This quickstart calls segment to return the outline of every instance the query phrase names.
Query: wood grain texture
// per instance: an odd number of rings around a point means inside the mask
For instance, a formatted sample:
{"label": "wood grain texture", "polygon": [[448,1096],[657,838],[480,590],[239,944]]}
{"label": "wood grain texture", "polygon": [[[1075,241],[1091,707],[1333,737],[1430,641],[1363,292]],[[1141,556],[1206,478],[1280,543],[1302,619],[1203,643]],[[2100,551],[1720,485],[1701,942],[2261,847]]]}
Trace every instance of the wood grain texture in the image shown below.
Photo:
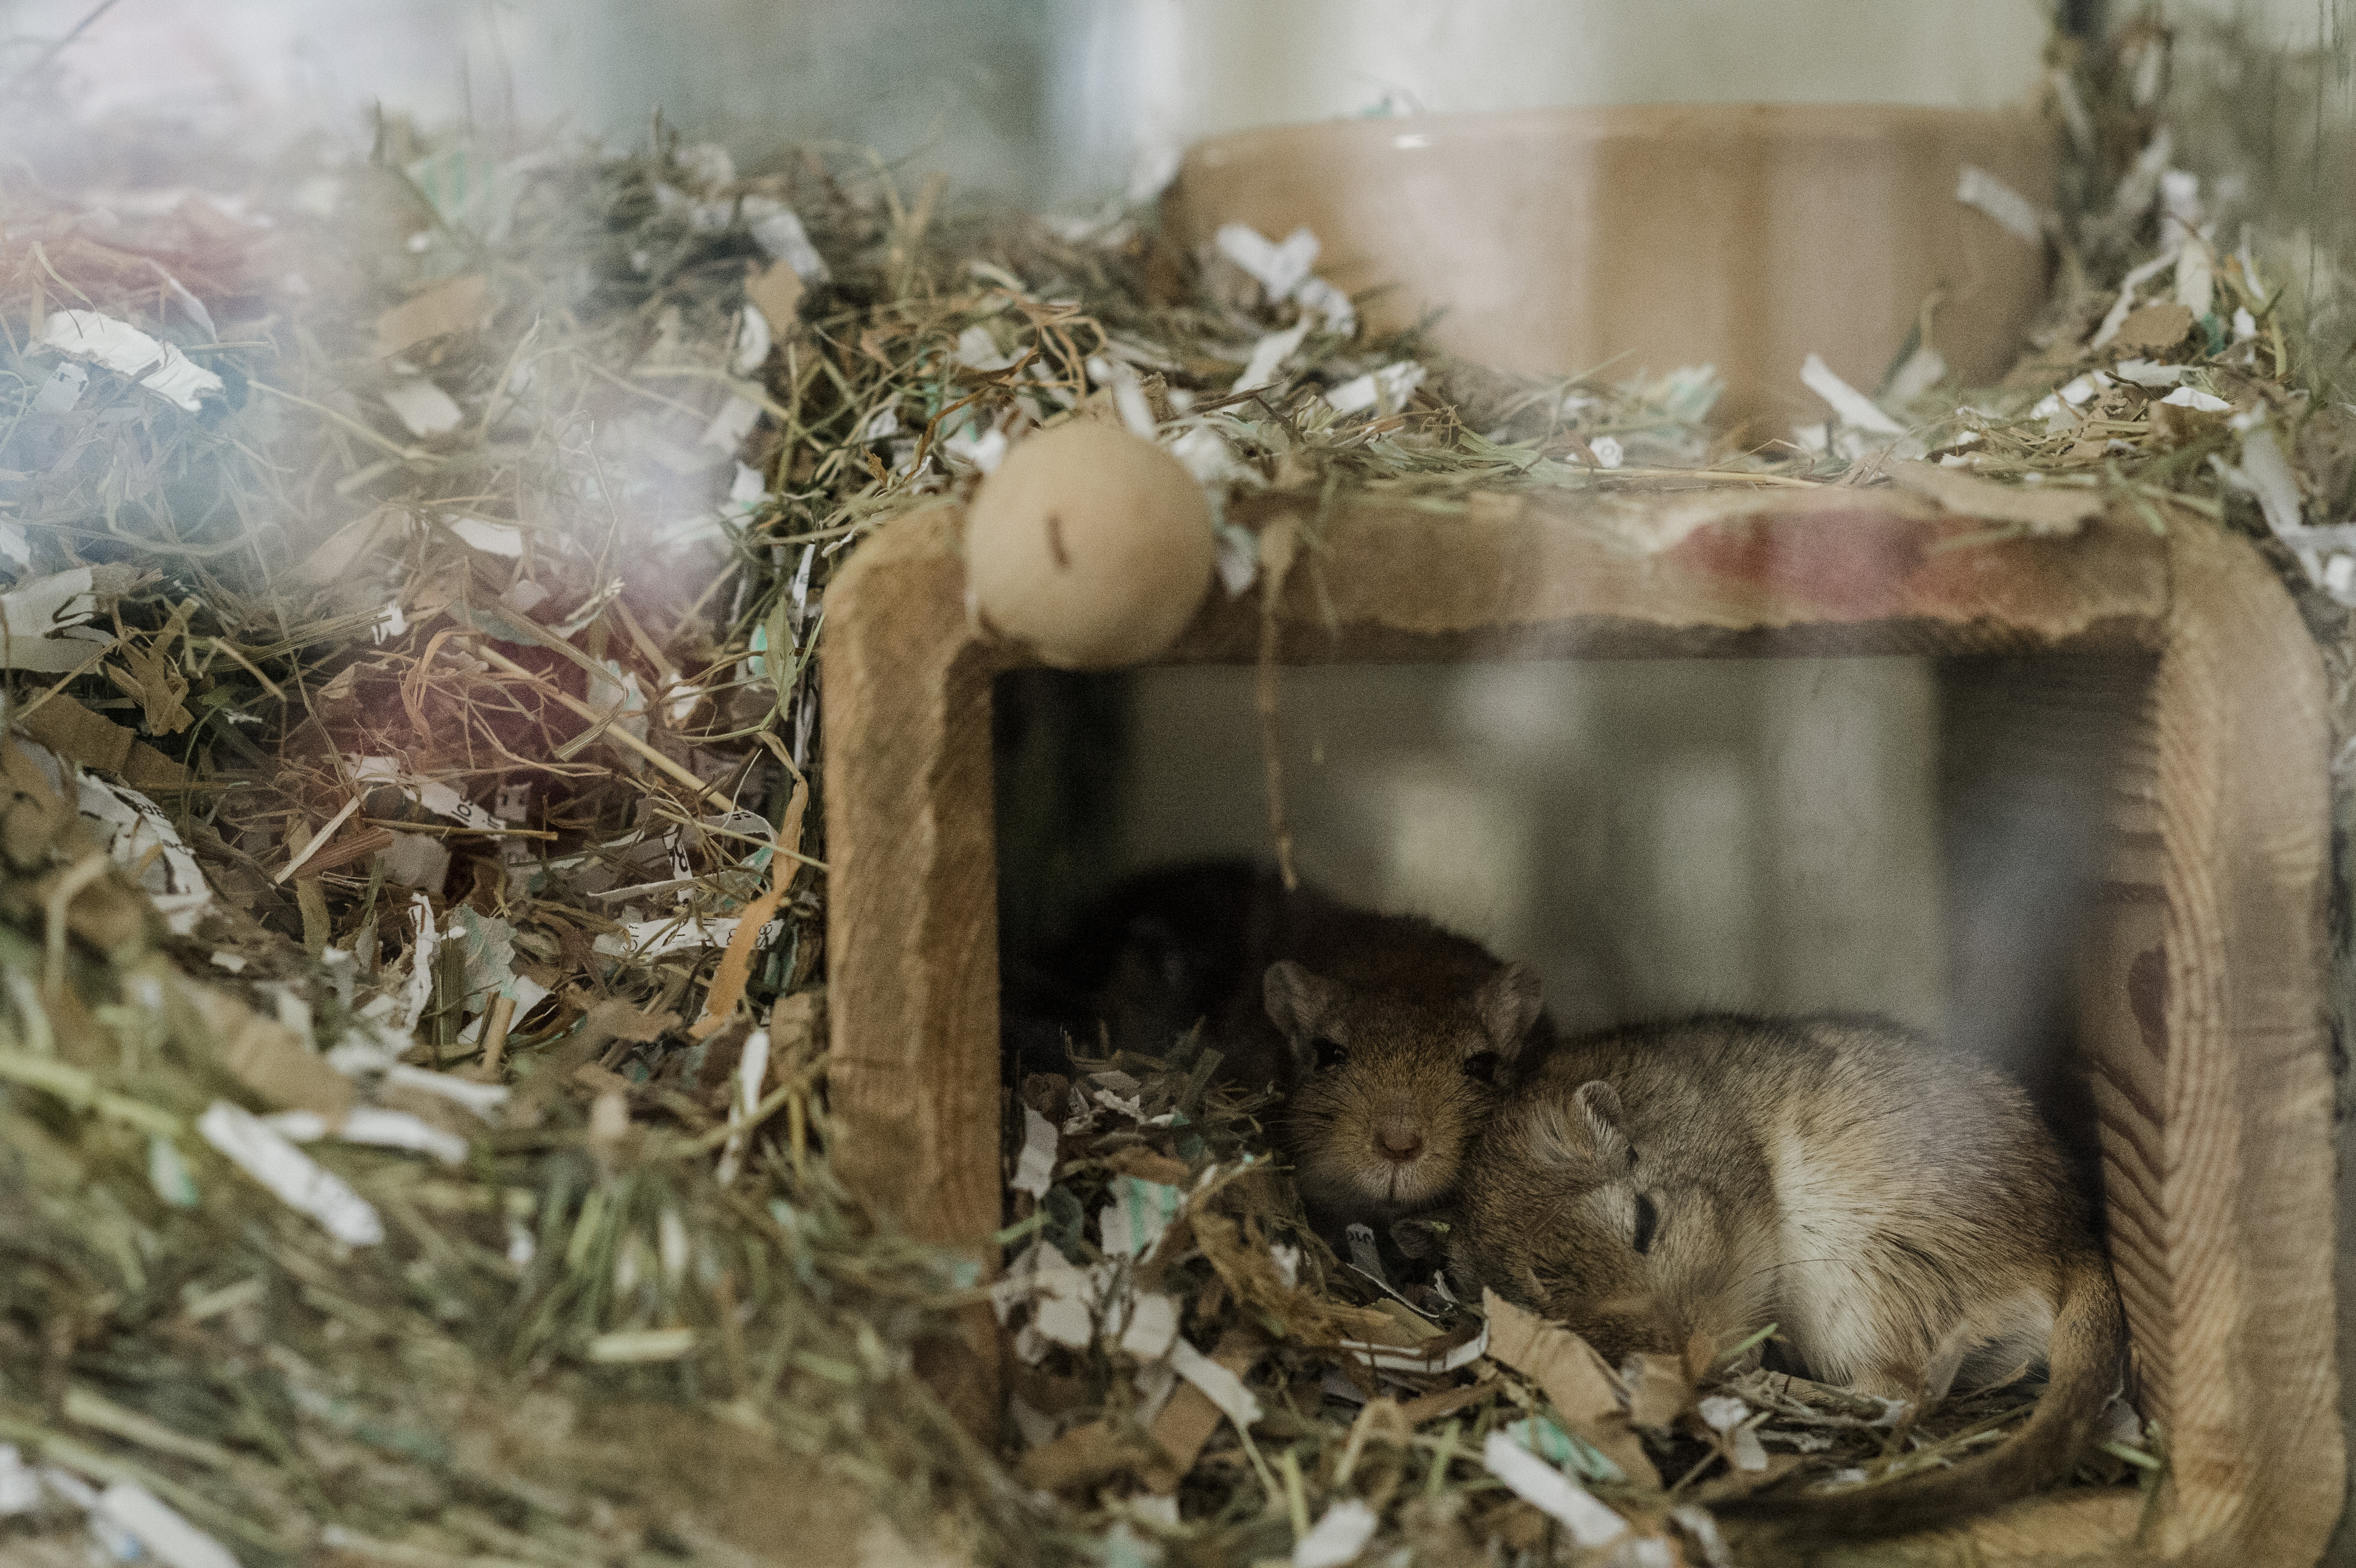
{"label": "wood grain texture", "polygon": [[[2161,543],[2141,525],[2100,524],[2076,539],[1958,545],[1987,528],[1900,493],[1826,488],[1813,491],[1707,490],[1635,499],[1572,495],[1539,501],[1486,496],[1461,513],[1361,504],[1329,518],[1287,581],[1280,656],[1294,663],[1478,658],[2155,650],[2168,592]],[[1251,663],[1258,649],[1258,598],[1215,596],[1165,662]],[[1267,496],[1237,507],[1237,517],[1260,522],[1290,508],[1306,519],[1313,508]]]}
{"label": "wood grain texture", "polygon": [[2149,696],[2109,786],[2110,830],[2104,884],[2079,955],[2077,995],[2078,1037],[2092,1083],[2102,1157],[2109,1248],[2129,1324],[2136,1406],[2142,1413],[2173,1432],[2174,1318],[2166,1184],[2169,1040],[2168,1015],[2169,843],[2163,826],[2158,714]]}
{"label": "wood grain texture", "polygon": [[2155,1545],[2205,1560],[2297,1563],[2319,1558],[2338,1512],[2344,1467],[2333,1348],[2332,1204],[2329,1078],[2322,1017],[2328,815],[2326,692],[2319,656],[2282,587],[2247,543],[2183,521],[2169,535],[2172,602],[2154,701],[2158,827],[2166,854],[2166,1098],[2161,1139],[2169,1337],[2155,1358],[2165,1364],[2174,1494]]}
{"label": "wood grain texture", "polygon": [[[2114,795],[2112,858],[2094,933],[2083,956],[2079,1018],[2092,1059],[2113,1243],[2147,1410],[2168,1423],[2174,1469],[2159,1516],[2137,1543],[2135,1509],[2078,1496],[2021,1505],[1972,1529],[1985,1563],[2172,1560],[2312,1563],[2338,1510],[2342,1467],[2331,1332],[2331,1163],[2322,1022],[2325,736],[2320,664],[2287,598],[2251,547],[2184,517],[2163,542],[2137,524],[2101,523],[2072,539],[1958,544],[1979,527],[1887,492],[1713,492],[1633,500],[1483,501],[1461,513],[1359,506],[1328,519],[1277,607],[1286,662],[1815,653],[2158,653],[2148,718]],[[836,1168],[853,1193],[926,1239],[978,1245],[1001,1216],[990,679],[1021,655],[983,643],[967,625],[958,514],[948,506],[904,517],[866,544],[830,589],[823,656]],[[962,1349],[927,1362],[927,1371],[977,1431],[995,1424],[1000,1349],[986,1312],[976,1314]],[[1213,598],[1167,662],[1250,662],[1261,630],[1257,600]],[[1288,502],[1263,496],[1237,514],[1262,522]]]}
{"label": "wood grain texture", "polygon": [[[823,771],[829,859],[830,1103],[836,1130],[834,1169],[852,1193],[920,1239],[971,1247],[986,1270],[996,1264],[985,1240],[1001,1225],[997,957],[991,803],[989,655],[965,625],[957,511],[947,507],[905,517],[865,545],[830,588],[821,669],[827,728]],[[924,1369],[952,1408],[978,1432],[994,1429],[999,1407],[999,1342],[987,1307],[968,1312],[963,1349],[927,1351]]]}

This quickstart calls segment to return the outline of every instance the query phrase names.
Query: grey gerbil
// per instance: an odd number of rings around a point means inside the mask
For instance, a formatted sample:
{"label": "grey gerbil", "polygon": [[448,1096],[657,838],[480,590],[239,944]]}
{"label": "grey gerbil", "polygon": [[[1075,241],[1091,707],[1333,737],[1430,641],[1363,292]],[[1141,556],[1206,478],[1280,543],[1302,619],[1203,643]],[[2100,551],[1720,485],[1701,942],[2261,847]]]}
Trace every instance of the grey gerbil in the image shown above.
{"label": "grey gerbil", "polygon": [[2049,1386],[2029,1423],[1996,1450],[1938,1474],[1857,1491],[1750,1498],[1722,1509],[1810,1533],[1884,1534],[1927,1526],[2065,1478],[2087,1447],[2123,1374],[2125,1329],[2120,1300],[2090,1211],[2058,1144],[2016,1085],[1986,1067],[1943,1053],[1899,1027],[1873,1019],[1709,1017],[1569,1040],[1497,1112],[1469,1156],[1448,1239],[1451,1270],[1582,1334],[1613,1362],[1636,1350],[1682,1351],[1696,1334],[1723,1348],[1770,1324],[1817,1380],[1933,1403],[1956,1381],[1998,1381],[2042,1360],[2050,1365]]}

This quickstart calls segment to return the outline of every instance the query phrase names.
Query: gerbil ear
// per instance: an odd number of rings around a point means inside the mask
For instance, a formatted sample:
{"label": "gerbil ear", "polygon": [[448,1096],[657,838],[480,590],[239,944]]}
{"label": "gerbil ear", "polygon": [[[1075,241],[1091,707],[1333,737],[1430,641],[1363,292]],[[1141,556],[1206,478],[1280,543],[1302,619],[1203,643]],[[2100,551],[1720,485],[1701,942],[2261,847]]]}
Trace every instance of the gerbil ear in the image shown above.
{"label": "gerbil ear", "polygon": [[1573,1099],[1582,1112],[1592,1134],[1596,1154],[1612,1164],[1627,1163],[1629,1144],[1626,1135],[1624,1112],[1620,1097],[1610,1083],[1598,1080],[1582,1084],[1575,1093]]}
{"label": "gerbil ear", "polygon": [[1576,1090],[1569,1114],[1549,1101],[1538,1109],[1536,1123],[1540,1157],[1557,1165],[1577,1167],[1595,1178],[1608,1180],[1628,1163],[1628,1144],[1624,1132],[1624,1115],[1619,1097],[1609,1083],[1592,1080]]}
{"label": "gerbil ear", "polygon": [[1289,959],[1270,964],[1264,977],[1264,1004],[1269,1019],[1286,1036],[1296,1042],[1311,1039],[1322,1029],[1337,1008],[1341,988]]}
{"label": "gerbil ear", "polygon": [[1503,1059],[1510,1062],[1520,1050],[1541,1008],[1540,985],[1536,976],[1519,965],[1509,965],[1483,986],[1473,1000],[1489,1041],[1483,1049],[1494,1051]]}

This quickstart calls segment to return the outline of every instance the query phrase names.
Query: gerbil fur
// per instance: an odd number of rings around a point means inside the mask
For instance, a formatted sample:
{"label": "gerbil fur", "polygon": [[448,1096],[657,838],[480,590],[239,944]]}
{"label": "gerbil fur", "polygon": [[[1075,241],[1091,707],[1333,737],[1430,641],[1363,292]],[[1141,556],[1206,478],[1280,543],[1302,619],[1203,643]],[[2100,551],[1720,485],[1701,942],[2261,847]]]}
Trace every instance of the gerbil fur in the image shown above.
{"label": "gerbil fur", "polygon": [[1945,1055],[1899,1027],[1873,1019],[1705,1018],[1570,1040],[1496,1114],[1468,1157],[1448,1242],[1452,1272],[1579,1331],[1613,1363],[1633,1351],[1683,1352],[1695,1334],[1725,1347],[1770,1324],[1817,1380],[1933,1404],[1954,1384],[1996,1381],[2043,1360],[2050,1383],[2029,1424],[1996,1450],[1935,1475],[1853,1491],[1746,1498],[1719,1509],[1803,1537],[1867,1537],[1924,1528],[2063,1480],[2085,1451],[2123,1375],[2124,1324],[2119,1297],[2088,1209],[2056,1142],[2016,1085],[1987,1068]]}
{"label": "gerbil fur", "polygon": [[1295,960],[1279,960],[1265,971],[1265,1013],[1285,1040],[1290,1083],[1280,1128],[1305,1204],[1323,1226],[1365,1222],[1379,1227],[1444,1202],[1454,1192],[1467,1148],[1492,1114],[1543,1016],[1536,977],[1419,921],[1383,916],[1360,950],[1336,956],[1335,973],[1319,974]]}
{"label": "gerbil fur", "polygon": [[1498,1086],[1541,1054],[1552,1036],[1534,979],[1467,940],[1422,919],[1352,908],[1309,886],[1287,891],[1273,868],[1226,859],[1181,863],[1126,877],[1096,903],[1059,950],[1006,977],[1006,1048],[1039,1072],[1063,1067],[1067,1039],[1157,1053],[1200,1022],[1228,1084],[1284,1096],[1276,1128],[1316,1222],[1334,1238],[1351,1221],[1382,1223],[1440,1202],[1453,1189],[1465,1145],[1492,1109]]}

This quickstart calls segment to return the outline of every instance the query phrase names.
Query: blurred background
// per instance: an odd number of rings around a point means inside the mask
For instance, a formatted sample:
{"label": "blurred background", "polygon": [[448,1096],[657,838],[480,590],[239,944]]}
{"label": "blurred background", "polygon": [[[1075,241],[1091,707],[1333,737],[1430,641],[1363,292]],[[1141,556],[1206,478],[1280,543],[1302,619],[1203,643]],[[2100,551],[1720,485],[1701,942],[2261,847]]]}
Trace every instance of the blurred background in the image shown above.
{"label": "blurred background", "polygon": [[[2055,5],[2090,15],[2101,0],[17,0],[0,8],[5,70],[41,89],[48,109],[10,113],[1,131],[16,155],[59,165],[88,126],[134,120],[269,134],[314,131],[365,151],[378,103],[431,123],[456,117],[559,122],[622,144],[642,137],[653,112],[749,159],[787,139],[850,143],[949,174],[962,189],[1032,203],[1083,204],[1158,185],[1190,140],[1247,127],[1342,116],[1635,102],[1872,102],[1992,108],[2033,98]],[[2232,15],[2297,48],[2332,28],[2347,0],[2175,0],[2170,11]]]}

